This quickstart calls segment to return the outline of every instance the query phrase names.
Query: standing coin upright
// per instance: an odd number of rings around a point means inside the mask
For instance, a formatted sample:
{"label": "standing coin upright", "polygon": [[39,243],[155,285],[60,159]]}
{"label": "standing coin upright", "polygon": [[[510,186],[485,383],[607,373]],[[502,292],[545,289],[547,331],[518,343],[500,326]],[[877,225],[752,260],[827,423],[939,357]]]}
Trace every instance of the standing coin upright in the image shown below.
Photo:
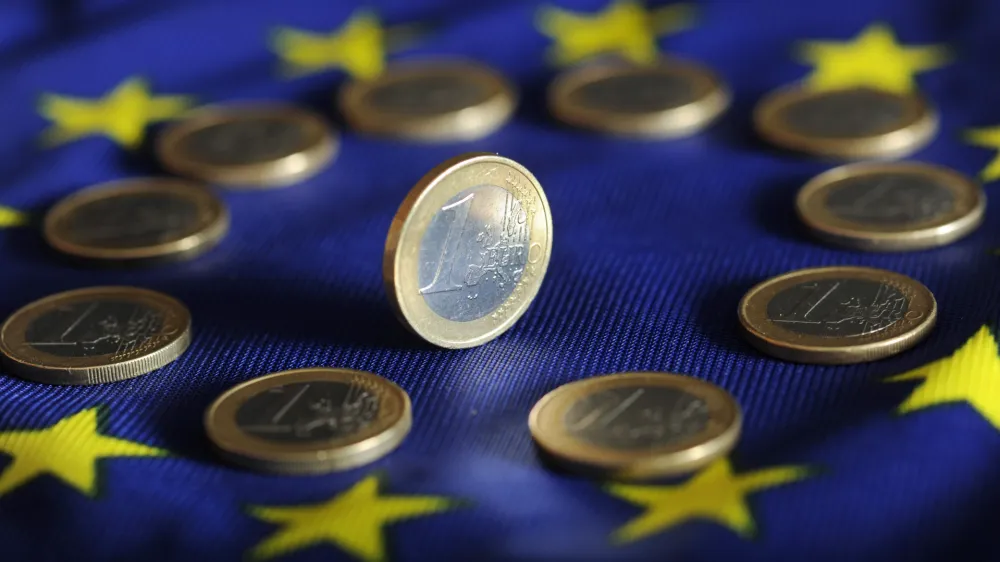
{"label": "standing coin upright", "polygon": [[797,211],[804,223],[821,239],[836,244],[871,251],[900,251],[924,249],[948,244],[974,231],[982,222],[986,205],[986,196],[979,184],[954,170],[938,166],[913,162],[852,164],[827,171],[809,181],[800,191],[797,198]]}
{"label": "standing coin upright", "polygon": [[220,396],[207,410],[205,420],[207,435],[223,456],[234,462],[261,471],[288,474],[304,474],[346,470],[372,462],[386,455],[400,444],[411,427],[411,410],[408,395],[395,384],[374,374],[344,369],[309,368],[275,373],[237,385]]}
{"label": "standing coin upright", "polygon": [[464,348],[480,345],[497,337],[511,327],[525,311],[539,290],[549,262],[552,245],[552,221],[548,203],[541,186],[530,172],[512,160],[491,154],[467,154],[448,160],[426,174],[408,194],[392,222],[385,248],[383,271],[387,294],[401,321],[419,336],[436,345],[448,348]]}
{"label": "standing coin upright", "polygon": [[12,314],[0,329],[0,352],[3,364],[11,373],[29,380],[49,384],[88,385],[120,381],[142,375],[162,367],[178,358],[188,347],[191,336],[191,319],[187,308],[177,300],[158,292],[128,287],[96,287],[60,293],[31,303]]}
{"label": "standing coin upright", "polygon": [[664,373],[640,372],[595,377],[566,384],[545,395],[533,408],[529,416],[529,427],[536,444],[554,461],[568,468],[597,476],[621,479],[641,479],[679,475],[697,470],[729,452],[737,441],[741,426],[741,411],[733,397],[716,385],[691,377]]}
{"label": "standing coin upright", "polygon": [[750,343],[761,351],[778,358],[803,363],[834,364],[860,363],[885,358],[910,348],[927,336],[936,322],[937,308],[935,298],[924,285],[906,276],[885,270],[861,267],[826,267],[794,271],[768,280],[752,288],[742,299],[738,313],[741,326]]}
{"label": "standing coin upright", "polygon": [[204,108],[186,119],[168,127],[158,139],[157,154],[164,167],[177,174],[216,184],[239,188],[262,188],[287,186],[304,180],[318,173],[332,161],[338,148],[338,137],[318,114],[296,107],[281,105],[233,105]]}
{"label": "standing coin upright", "polygon": [[761,100],[754,112],[755,125],[759,135],[773,144],[786,149],[826,157],[845,159],[874,159],[903,157],[914,152],[929,142],[937,131],[938,121],[936,113],[919,94],[901,94],[863,87],[834,90],[814,90],[798,87],[790,87],[775,91]]}
{"label": "standing coin upright", "polygon": [[425,142],[443,142],[471,140],[489,135],[507,122],[515,109],[518,96],[512,85],[496,71],[488,67],[470,62],[444,61],[419,63],[401,63],[390,66],[384,74],[370,81],[353,81],[342,87],[339,100],[342,113],[353,128],[364,133]]}
{"label": "standing coin upright", "polygon": [[198,185],[179,180],[159,178],[137,178],[101,184],[70,195],[55,205],[46,215],[43,228],[44,238],[50,246],[67,255],[96,262],[132,264],[146,264],[192,258],[212,248],[223,238],[229,227],[229,215],[224,203],[212,192]]}
{"label": "standing coin upright", "polygon": [[556,78],[549,87],[548,100],[550,110],[557,118],[570,125],[616,135],[664,139],[688,136],[705,128],[724,112],[730,101],[729,89],[708,69],[696,63],[674,59],[666,59],[656,65],[636,66],[621,64],[597,64],[568,71]]}

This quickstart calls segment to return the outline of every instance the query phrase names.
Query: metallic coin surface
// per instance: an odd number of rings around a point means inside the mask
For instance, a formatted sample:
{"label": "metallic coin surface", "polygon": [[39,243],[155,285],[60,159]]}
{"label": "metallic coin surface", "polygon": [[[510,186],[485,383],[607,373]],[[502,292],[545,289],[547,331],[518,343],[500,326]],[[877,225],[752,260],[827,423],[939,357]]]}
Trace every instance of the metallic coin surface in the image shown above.
{"label": "metallic coin surface", "polygon": [[913,162],[852,164],[827,171],[809,181],[800,191],[797,198],[797,212],[805,224],[820,238],[832,243],[869,251],[900,251],[924,249],[949,244],[971,233],[982,223],[986,206],[986,196],[980,185],[970,178],[948,168]]}
{"label": "metallic coin surface", "polygon": [[167,128],[157,141],[157,154],[165,168],[177,174],[231,187],[279,187],[293,184],[315,175],[327,166],[335,156],[339,142],[337,136],[320,116],[304,109],[281,105],[232,105],[206,108]]}
{"label": "metallic coin surface", "polygon": [[727,453],[736,443],[741,428],[741,411],[735,400],[721,388],[693,377],[672,374],[647,372],[617,374],[586,379],[564,385],[544,396],[534,407],[529,416],[529,426],[536,443],[553,461],[572,469],[601,476],[622,479],[639,479],[677,475],[694,471]]}
{"label": "metallic coin surface", "polygon": [[206,412],[205,423],[208,436],[222,454],[233,462],[261,471],[290,474],[306,474],[344,470],[372,462],[392,451],[401,443],[411,427],[411,408],[407,393],[393,383],[374,374],[344,369],[309,368],[275,373],[237,385],[220,396]]}
{"label": "metallic coin surface", "polygon": [[486,136],[497,130],[508,121],[516,106],[517,95],[512,85],[495,70],[475,63],[460,61],[402,63],[390,66],[384,74],[370,81],[353,81],[344,86],[340,94],[340,106],[345,118],[354,129],[367,133],[416,141],[439,142],[470,140]]}
{"label": "metallic coin surface", "polygon": [[383,272],[387,293],[398,316],[407,327],[426,340],[442,347],[461,348],[479,345],[495,338],[510,328],[525,311],[539,290],[549,262],[552,244],[552,223],[548,203],[540,184],[527,170],[512,160],[491,154],[467,154],[448,160],[425,175],[406,197],[393,221],[386,243]]}
{"label": "metallic coin surface", "polygon": [[676,59],[666,59],[654,66],[634,66],[622,64],[595,64],[568,71],[557,77],[550,86],[548,96],[550,111],[563,122],[578,127],[616,135],[650,138],[676,138],[691,135],[705,128],[724,112],[730,101],[729,89],[708,69],[695,63]]}
{"label": "metallic coin surface", "polygon": [[768,142],[787,149],[821,156],[846,159],[885,158],[903,157],[916,151],[932,139],[938,128],[938,119],[935,111],[917,94],[900,94],[866,88],[815,91],[797,87],[776,90],[764,98],[755,109],[754,119],[757,132]]}
{"label": "metallic coin surface", "polygon": [[120,381],[142,375],[164,366],[178,358],[187,349],[191,336],[191,317],[185,306],[175,299],[157,292],[129,287],[95,287],[64,292],[34,302],[13,313],[0,328],[0,360],[5,368],[19,377],[48,384],[88,385]]}
{"label": "metallic coin surface", "polygon": [[199,185],[180,180],[161,178],[137,178],[106,183],[91,187],[68,196],[55,205],[46,215],[43,228],[44,237],[50,246],[67,255],[88,260],[132,264],[146,264],[192,258],[214,247],[225,236],[229,226],[229,214],[223,202],[209,190]]}
{"label": "metallic coin surface", "polygon": [[762,351],[778,358],[802,363],[843,364],[873,361],[890,356],[910,348],[927,336],[936,322],[937,311],[935,298],[923,284],[903,275],[879,269],[859,267],[827,267],[794,271],[771,279],[752,288],[744,297],[739,306],[740,323],[750,343]]}

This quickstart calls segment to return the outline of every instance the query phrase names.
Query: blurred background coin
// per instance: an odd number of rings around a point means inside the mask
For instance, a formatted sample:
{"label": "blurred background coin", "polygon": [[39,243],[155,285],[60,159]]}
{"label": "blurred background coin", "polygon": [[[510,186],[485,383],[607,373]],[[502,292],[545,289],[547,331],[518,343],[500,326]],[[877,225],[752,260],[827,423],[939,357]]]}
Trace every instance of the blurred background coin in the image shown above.
{"label": "blurred background coin", "polygon": [[809,181],[800,191],[797,198],[797,211],[804,223],[820,238],[835,244],[869,251],[896,251],[917,250],[946,245],[974,231],[982,223],[987,197],[977,182],[949,168],[914,162],[895,163],[866,163],[843,166],[825,172]]}
{"label": "blurred background coin", "polygon": [[491,154],[467,154],[448,160],[426,174],[407,195],[393,220],[385,247],[383,273],[388,296],[403,324],[430,343],[449,348],[473,347],[494,339],[512,326],[531,304],[545,276],[552,248],[552,221],[548,203],[541,186],[530,172],[512,160]]}
{"label": "blurred background coin", "polygon": [[95,287],[64,292],[31,303],[12,314],[0,329],[0,351],[4,367],[17,376],[34,381],[49,384],[89,385],[119,381],[143,375],[164,366],[178,358],[188,347],[191,336],[191,318],[186,306],[169,296],[153,291],[129,287]]}
{"label": "blurred background coin", "polygon": [[737,441],[741,427],[741,411],[733,397],[724,390],[710,383],[688,376],[662,373],[640,372],[595,377],[566,384],[545,395],[533,408],[529,417],[529,427],[535,441],[551,460],[568,468],[601,477],[620,479],[640,479],[679,475],[695,471],[729,452]]}
{"label": "blurred background coin", "polygon": [[411,403],[405,391],[386,379],[370,373],[345,369],[309,368],[275,373],[237,385],[220,396],[206,412],[205,423],[208,436],[223,456],[236,463],[259,471],[290,474],[318,473],[350,469],[375,461],[395,449],[409,432],[411,425]]}
{"label": "blurred background coin", "polygon": [[461,61],[399,63],[389,66],[385,73],[372,80],[355,80],[342,87],[339,100],[342,113],[352,128],[365,133],[415,141],[442,142],[471,140],[490,135],[508,121],[516,106],[517,94],[513,86],[498,72],[484,65]]}

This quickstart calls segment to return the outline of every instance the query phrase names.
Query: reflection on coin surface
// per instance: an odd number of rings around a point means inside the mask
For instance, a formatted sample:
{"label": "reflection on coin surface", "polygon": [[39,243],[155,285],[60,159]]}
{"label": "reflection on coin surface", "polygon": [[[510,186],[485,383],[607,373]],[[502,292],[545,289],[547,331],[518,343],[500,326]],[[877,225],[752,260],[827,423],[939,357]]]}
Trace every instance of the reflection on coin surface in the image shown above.
{"label": "reflection on coin surface", "polygon": [[512,86],[496,70],[469,62],[449,61],[433,63],[403,63],[390,66],[384,74],[371,81],[353,81],[344,86],[340,95],[340,106],[345,117],[354,129],[367,133],[420,141],[434,141],[443,142],[475,139],[489,135],[508,121],[515,108],[517,95]]}
{"label": "reflection on coin surface", "polygon": [[847,165],[824,172],[807,183],[797,195],[797,209],[799,216],[816,235],[829,242],[859,249],[877,251],[900,251],[924,249],[948,244],[972,232],[982,223],[986,204],[986,197],[981,187],[970,178],[948,168],[913,162],[904,163],[862,164]]}
{"label": "reflection on coin surface", "polygon": [[237,385],[220,396],[207,411],[205,421],[208,436],[222,454],[234,462],[261,471],[291,474],[317,473],[348,469],[372,462],[387,454],[401,443],[411,427],[410,401],[405,391],[386,379],[370,373],[344,369],[310,368],[272,374]]}
{"label": "reflection on coin surface", "polygon": [[169,127],[158,139],[157,148],[158,156],[166,168],[177,174],[232,187],[276,187],[289,185],[311,177],[327,166],[336,153],[338,142],[336,135],[320,116],[300,108],[280,105],[232,105],[206,108]]}
{"label": "reflection on coin surface", "polygon": [[709,125],[727,108],[730,98],[727,88],[709,69],[695,63],[669,58],[654,66],[635,66],[620,64],[597,64],[567,71],[555,79],[549,87],[549,110],[560,120],[574,126],[618,135],[653,138],[675,138],[693,134]]}
{"label": "reflection on coin surface", "polygon": [[46,214],[43,231],[47,243],[60,252],[79,258],[141,264],[192,258],[215,246],[227,232],[229,224],[228,212],[222,201],[210,191],[198,185],[179,180],[160,178],[138,178],[101,184],[75,193],[63,199]]}
{"label": "reflection on coin surface", "polygon": [[934,297],[925,286],[906,276],[888,271],[861,267],[827,267],[795,271],[773,278],[754,287],[744,296],[739,307],[739,320],[750,342],[761,351],[781,359],[803,363],[840,364],[867,362],[887,357],[908,349],[928,335],[936,320],[937,311]]}
{"label": "reflection on coin surface", "polygon": [[157,292],[129,287],[97,287],[60,293],[29,304],[12,314],[0,329],[0,350],[4,367],[17,376],[42,383],[85,385],[113,382],[139,376],[169,364],[184,352],[190,341],[190,314],[184,305],[172,298]]}
{"label": "reflection on coin surface", "polygon": [[636,479],[676,475],[694,471],[727,453],[735,444],[741,428],[741,412],[734,399],[719,387],[692,377],[662,373],[625,373],[587,379],[563,385],[545,396],[534,406],[529,417],[529,426],[536,443],[555,461],[570,468],[604,477]]}
{"label": "reflection on coin surface", "polygon": [[546,272],[552,246],[552,224],[548,203],[539,182],[524,168],[512,160],[489,154],[468,154],[448,160],[425,175],[409,193],[394,218],[386,244],[383,271],[388,296],[403,324],[430,343],[449,348],[473,347],[494,339],[512,326],[534,299]]}
{"label": "reflection on coin surface", "polygon": [[866,88],[816,91],[795,87],[778,90],[768,95],[756,107],[754,118],[758,133],[766,140],[782,148],[828,157],[850,159],[903,157],[919,149],[929,142],[937,131],[938,119],[933,109],[918,94],[900,94]]}

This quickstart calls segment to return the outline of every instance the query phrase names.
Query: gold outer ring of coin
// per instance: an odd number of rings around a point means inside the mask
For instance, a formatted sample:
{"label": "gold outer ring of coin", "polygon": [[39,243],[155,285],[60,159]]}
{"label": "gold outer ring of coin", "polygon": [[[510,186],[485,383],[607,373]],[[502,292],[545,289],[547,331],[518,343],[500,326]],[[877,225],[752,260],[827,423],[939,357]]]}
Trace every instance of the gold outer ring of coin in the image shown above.
{"label": "gold outer ring of coin", "polygon": [[[489,135],[500,128],[509,120],[517,105],[518,95],[511,83],[495,70],[487,66],[469,61],[455,59],[435,62],[403,62],[390,65],[384,73],[371,80],[355,80],[347,83],[340,89],[339,102],[341,113],[353,129],[377,136],[393,137],[420,142],[447,142],[475,140]],[[416,116],[385,112],[371,106],[368,102],[368,96],[375,90],[429,73],[442,74],[454,74],[480,83],[495,93],[481,104],[444,114]]]}
{"label": "gold outer ring of coin", "polygon": [[803,100],[816,96],[835,95],[842,91],[869,88],[850,88],[843,90],[813,90],[797,85],[778,89],[765,96],[754,109],[753,119],[759,135],[772,144],[789,150],[829,158],[846,160],[857,159],[888,159],[904,157],[920,149],[932,140],[938,129],[939,119],[936,111],[923,97],[915,93],[905,95],[876,90],[879,94],[899,98],[905,105],[907,121],[904,126],[886,133],[866,137],[846,138],[823,138],[800,134],[782,125],[779,115],[788,107]]}
{"label": "gold outer ring of coin", "polygon": [[[695,471],[728,453],[736,444],[741,431],[742,417],[740,407],[729,393],[714,384],[689,376],[650,372],[630,372],[596,377],[565,384],[548,393],[535,404],[529,415],[529,429],[536,443],[547,457],[563,466],[583,473],[623,480],[636,480],[681,475]],[[580,399],[606,388],[655,385],[676,388],[701,398],[709,406],[710,420],[705,430],[696,435],[665,447],[635,451],[609,449],[577,439],[566,431],[564,420],[567,413]]]}
{"label": "gold outer ring of coin", "polygon": [[[983,221],[986,205],[986,196],[981,186],[969,177],[949,168],[916,162],[862,163],[845,165],[824,172],[807,182],[797,195],[796,208],[800,219],[820,238],[834,244],[870,251],[911,251],[947,245],[973,232]],[[862,175],[886,173],[922,174],[953,193],[955,203],[952,211],[944,216],[900,229],[891,227],[881,228],[874,225],[865,225],[839,218],[829,211],[825,203],[826,197],[837,182]]]}
{"label": "gold outer ring of coin", "polygon": [[[306,368],[275,373],[244,382],[224,392],[207,409],[204,420],[207,435],[220,453],[229,460],[252,469],[281,474],[316,474],[350,469],[370,463],[384,456],[399,446],[412,426],[411,402],[405,391],[387,379],[370,373],[345,369],[321,368]],[[380,410],[378,419],[357,435],[317,442],[295,443],[279,443],[258,438],[241,430],[235,421],[240,407],[249,399],[273,387],[306,382],[325,381],[346,383],[359,382],[380,393]]]}
{"label": "gold outer ring of coin", "polygon": [[[205,187],[182,180],[166,178],[132,178],[95,185],[70,195],[59,201],[45,216],[43,227],[43,236],[49,246],[64,254],[88,260],[113,261],[139,263],[151,263],[192,258],[205,252],[217,245],[228,231],[230,223],[229,213],[223,201]],[[81,207],[102,199],[133,194],[162,194],[186,198],[194,202],[199,209],[203,224],[202,228],[181,238],[153,245],[129,248],[107,248],[77,243],[60,230],[63,221]]]}
{"label": "gold outer ring of coin", "polygon": [[[208,106],[194,111],[186,118],[168,126],[158,137],[156,145],[157,157],[165,168],[176,174],[231,188],[271,188],[288,186],[304,180],[316,174],[332,161],[339,148],[339,138],[320,115],[307,110],[289,105],[260,103],[235,103],[226,105]],[[248,119],[277,118],[299,123],[310,140],[308,146],[299,152],[269,161],[247,164],[223,165],[202,161],[182,148],[184,140],[192,133],[216,125]]]}
{"label": "gold outer ring of coin", "polygon": [[[739,304],[738,315],[743,333],[751,344],[761,352],[783,360],[802,363],[839,365],[875,361],[896,354],[912,347],[929,335],[937,320],[937,305],[933,294],[922,284],[902,274],[874,268],[846,266],[836,266],[796,270],[767,280],[750,289]],[[814,280],[828,279],[831,275],[874,281],[891,285],[909,298],[909,306],[902,319],[893,325],[868,336],[852,337],[825,337],[795,333],[770,321],[767,316],[767,307],[773,297],[787,288]]]}
{"label": "gold outer ring of coin", "polygon": [[[392,221],[386,243],[383,264],[383,277],[385,289],[395,313],[404,326],[434,345],[454,349],[474,347],[494,339],[512,327],[532,302],[541,286],[550,260],[552,245],[552,219],[548,202],[539,182],[527,169],[510,159],[492,153],[469,153],[449,159],[427,173],[408,193]],[[420,293],[417,279],[419,250],[426,228],[442,205],[462,190],[493,181],[493,185],[505,188],[520,199],[523,195],[513,191],[504,183],[507,177],[517,177],[520,186],[527,182],[534,196],[531,204],[537,204],[541,219],[534,218],[529,236],[530,242],[526,266],[518,285],[498,310],[507,310],[505,319],[496,322],[490,315],[467,322],[450,321],[436,314],[426,303]],[[494,180],[487,180],[501,167],[507,168]]]}
{"label": "gold outer ring of coin", "polygon": [[[191,317],[187,308],[179,301],[162,293],[133,287],[106,286],[73,290],[57,294],[32,302],[13,313],[0,328],[0,360],[11,373],[28,380],[47,384],[68,385],[90,385],[116,382],[140,376],[165,366],[178,358],[187,348],[191,340]],[[156,309],[164,315],[164,321],[151,349],[139,349],[112,355],[107,354],[85,357],[62,357],[42,352],[28,345],[26,341],[26,330],[31,323],[44,314],[75,302],[91,300],[95,297],[128,301],[138,301]]]}
{"label": "gold outer ring of coin", "polygon": [[[564,122],[577,127],[621,136],[654,139],[673,139],[691,135],[708,126],[728,108],[731,98],[728,87],[707,67],[693,62],[674,58],[666,58],[652,66],[638,66],[615,62],[596,63],[565,72],[557,76],[550,85],[548,92],[548,105],[554,116]],[[681,106],[644,114],[622,113],[588,107],[574,101],[574,94],[582,87],[608,78],[649,72],[654,70],[687,78],[694,84],[698,94],[691,102]]]}

